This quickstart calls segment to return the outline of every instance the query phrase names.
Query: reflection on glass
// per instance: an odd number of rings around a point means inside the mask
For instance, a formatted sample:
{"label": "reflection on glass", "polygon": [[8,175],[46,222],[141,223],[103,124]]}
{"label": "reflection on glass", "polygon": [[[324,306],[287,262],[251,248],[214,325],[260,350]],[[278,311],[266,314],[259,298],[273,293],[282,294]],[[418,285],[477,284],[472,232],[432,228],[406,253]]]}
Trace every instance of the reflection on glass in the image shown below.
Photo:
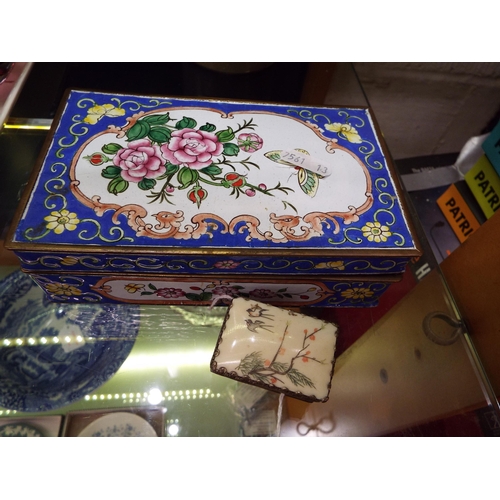
{"label": "reflection on glass", "polygon": [[168,428],[168,432],[169,436],[177,436],[179,432],[179,426],[176,424],[171,424]]}
{"label": "reflection on glass", "polygon": [[157,388],[152,388],[147,396],[147,400],[149,404],[154,405],[160,404],[163,398],[161,391]]}

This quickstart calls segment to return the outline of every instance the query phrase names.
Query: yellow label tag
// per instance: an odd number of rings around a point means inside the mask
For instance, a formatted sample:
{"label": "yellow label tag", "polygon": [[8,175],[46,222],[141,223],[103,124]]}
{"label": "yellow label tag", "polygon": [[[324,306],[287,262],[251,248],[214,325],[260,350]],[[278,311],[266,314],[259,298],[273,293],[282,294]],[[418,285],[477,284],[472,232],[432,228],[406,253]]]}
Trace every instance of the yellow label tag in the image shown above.
{"label": "yellow label tag", "polygon": [[485,155],[482,155],[481,157],[472,168],[465,176],[465,180],[488,219],[500,208],[500,178]]}

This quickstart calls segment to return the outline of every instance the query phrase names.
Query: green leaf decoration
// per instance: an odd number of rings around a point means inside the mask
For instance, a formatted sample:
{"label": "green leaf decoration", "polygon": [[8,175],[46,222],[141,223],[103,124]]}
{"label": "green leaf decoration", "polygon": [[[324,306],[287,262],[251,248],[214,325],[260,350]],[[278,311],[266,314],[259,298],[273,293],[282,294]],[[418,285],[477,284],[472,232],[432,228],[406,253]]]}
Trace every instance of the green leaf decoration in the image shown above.
{"label": "green leaf decoration", "polygon": [[171,175],[175,174],[179,169],[179,167],[180,166],[169,163],[166,163],[166,174]]}
{"label": "green leaf decoration", "polygon": [[140,296],[141,294],[141,296],[144,295],[154,295],[154,293],[152,292],[141,292]]}
{"label": "green leaf decoration", "polygon": [[157,127],[152,129],[151,129],[148,135],[152,142],[156,142],[160,144],[161,144],[165,143],[169,141],[171,137],[171,133],[169,129],[161,127]]}
{"label": "green leaf decoration", "polygon": [[306,386],[310,387],[315,388],[315,387],[312,381],[308,377],[297,370],[298,369],[292,368],[287,374],[288,378],[291,380],[294,385],[303,387]]}
{"label": "green leaf decoration", "polygon": [[114,179],[115,177],[120,176],[121,170],[121,168],[114,166],[107,166],[106,168],[102,170],[101,175],[102,177],[110,179]]}
{"label": "green leaf decoration", "polygon": [[227,143],[223,144],[223,153],[227,156],[236,156],[239,154],[240,150],[238,146],[236,144],[232,143]]}
{"label": "green leaf decoration", "polygon": [[156,184],[156,180],[154,179],[149,179],[143,178],[138,184],[138,186],[140,189],[145,191],[153,189]]}
{"label": "green leaf decoration", "polygon": [[111,144],[107,144],[102,147],[102,151],[106,154],[115,154],[120,150],[124,148],[120,145],[116,143],[109,143]]}
{"label": "green leaf decoration", "polygon": [[138,121],[128,130],[126,134],[129,141],[138,140],[147,137],[150,131],[151,127],[147,122],[143,121]]}
{"label": "green leaf decoration", "polygon": [[108,190],[111,194],[115,194],[116,195],[125,191],[126,191],[129,186],[129,183],[119,176],[111,180],[109,184],[108,185]]}
{"label": "green leaf decoration", "polygon": [[199,128],[199,130],[205,131],[208,132],[212,132],[216,130],[216,126],[207,122],[207,123]]}
{"label": "green leaf decoration", "polygon": [[261,374],[257,372],[256,373],[252,373],[253,378],[254,378],[263,383],[270,385],[272,385],[271,381],[271,377],[272,376],[268,375]]}
{"label": "green leaf decoration", "polygon": [[159,115],[149,115],[143,118],[143,121],[147,122],[148,124],[152,126],[159,125],[164,125],[170,121],[169,113],[165,113],[167,114]]}
{"label": "green leaf decoration", "polygon": [[197,123],[194,119],[187,117],[183,117],[181,120],[176,123],[175,127],[180,130],[181,129],[188,128],[193,129],[196,127]]}
{"label": "green leaf decoration", "polygon": [[229,142],[235,138],[235,135],[232,128],[228,127],[226,130],[220,131],[216,133],[217,138],[218,138],[221,143]]}
{"label": "green leaf decoration", "polygon": [[201,300],[200,296],[201,298],[200,294],[189,293],[185,294],[185,295],[188,300],[195,301],[199,301]]}
{"label": "green leaf decoration", "polygon": [[149,285],[148,283],[148,288],[150,288],[152,290],[156,291],[157,289],[157,287],[150,283]]}
{"label": "green leaf decoration", "polygon": [[252,370],[264,369],[264,363],[262,358],[262,354],[259,350],[258,352],[253,352],[245,356],[240,362],[237,368],[246,376]]}
{"label": "green leaf decoration", "polygon": [[276,362],[272,363],[271,368],[275,370],[277,372],[281,374],[283,374],[288,370],[289,366],[288,364],[280,362],[274,361]]}
{"label": "green leaf decoration", "polygon": [[214,177],[222,173],[222,169],[216,165],[212,164],[200,170],[201,172],[206,174],[212,177]]}
{"label": "green leaf decoration", "polygon": [[193,170],[187,167],[183,167],[179,172],[177,177],[178,181],[181,185],[179,189],[185,189],[191,185],[197,182],[199,178],[199,174],[197,170]]}

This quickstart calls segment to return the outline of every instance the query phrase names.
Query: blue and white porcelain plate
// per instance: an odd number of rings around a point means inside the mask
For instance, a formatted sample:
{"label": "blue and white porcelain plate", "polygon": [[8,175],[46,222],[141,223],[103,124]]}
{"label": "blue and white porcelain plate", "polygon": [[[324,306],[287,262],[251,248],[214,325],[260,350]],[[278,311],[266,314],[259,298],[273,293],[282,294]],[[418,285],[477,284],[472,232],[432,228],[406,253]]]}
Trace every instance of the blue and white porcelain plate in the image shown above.
{"label": "blue and white porcelain plate", "polygon": [[78,437],[157,437],[157,434],[152,426],[140,416],[131,413],[123,412],[116,412],[101,417],[91,423],[80,433]]}
{"label": "blue and white porcelain plate", "polygon": [[14,424],[13,423],[0,426],[0,437],[43,437],[43,434],[37,429],[29,425],[21,423]]}
{"label": "blue and white porcelain plate", "polygon": [[99,387],[116,373],[131,351],[138,333],[140,313],[139,307],[131,305],[75,304],[58,304],[49,302],[40,288],[24,273],[16,271],[0,283],[0,407],[28,412],[48,411],[73,403]]}

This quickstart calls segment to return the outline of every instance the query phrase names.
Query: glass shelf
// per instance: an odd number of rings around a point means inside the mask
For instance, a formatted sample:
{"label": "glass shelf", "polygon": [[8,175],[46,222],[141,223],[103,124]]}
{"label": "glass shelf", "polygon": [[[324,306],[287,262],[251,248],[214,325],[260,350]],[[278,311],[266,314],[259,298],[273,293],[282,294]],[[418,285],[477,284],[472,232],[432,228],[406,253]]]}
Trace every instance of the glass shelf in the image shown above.
{"label": "glass shelf", "polygon": [[[365,309],[329,308],[301,311],[334,322],[339,326],[336,367],[328,403],[307,403],[286,397],[281,403],[279,396],[211,373],[209,365],[225,313],[225,307],[206,308],[190,306],[135,306],[133,321],[138,328],[133,346],[121,365],[102,384],[75,400],[41,412],[16,410],[16,402],[0,409],[0,428],[12,422],[29,422],[35,426],[50,418],[61,417],[57,434],[77,435],[85,426],[110,412],[125,412],[138,414],[150,423],[159,436],[330,436],[495,435],[500,424],[497,400],[441,272],[432,255],[414,208],[409,204],[430,272],[423,276],[415,271],[419,266],[409,266],[401,282],[393,284],[383,296],[378,307]],[[36,63],[28,76],[0,136],[0,165],[6,176],[0,188],[0,229],[3,241],[21,192],[45,140],[51,120],[66,88],[73,87],[164,95],[234,98],[279,102],[304,102],[312,104],[368,105],[368,101],[351,65],[276,63],[250,73],[230,73],[212,70],[195,63],[116,64],[112,71],[101,72],[98,64],[48,64]],[[12,280],[19,268],[15,257],[3,248],[0,257],[0,277]],[[0,359],[27,347],[6,345],[4,339],[18,340],[15,331],[0,338]],[[73,313],[70,306],[58,314],[58,305],[45,303],[41,300],[48,319]],[[131,340],[108,335],[105,341],[118,343]],[[67,347],[77,353],[80,348],[72,338]],[[151,78],[159,72],[170,78]],[[84,334],[83,343],[92,343]],[[64,344],[64,335],[56,340]]]}

